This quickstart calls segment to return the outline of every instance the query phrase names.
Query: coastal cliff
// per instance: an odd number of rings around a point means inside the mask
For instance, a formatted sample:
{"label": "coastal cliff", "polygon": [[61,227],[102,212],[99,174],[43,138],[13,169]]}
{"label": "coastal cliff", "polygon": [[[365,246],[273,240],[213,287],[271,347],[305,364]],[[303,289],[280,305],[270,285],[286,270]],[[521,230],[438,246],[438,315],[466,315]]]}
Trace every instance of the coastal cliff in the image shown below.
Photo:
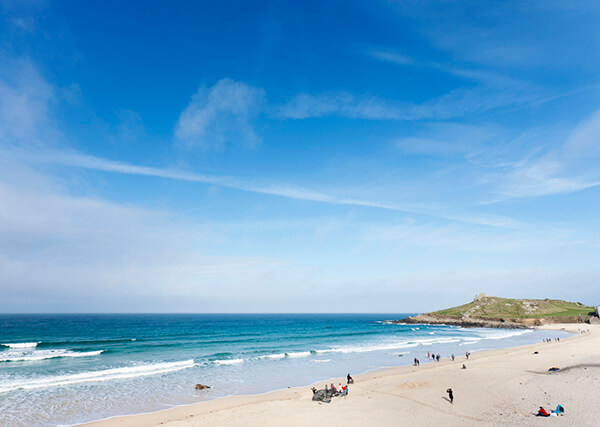
{"label": "coastal cliff", "polygon": [[572,323],[599,323],[600,319],[595,315],[594,308],[583,304],[559,300],[517,299],[512,299],[489,296],[480,293],[471,303],[460,306],[434,312],[412,316],[393,322],[414,324],[418,323],[455,325],[465,327],[508,328],[527,328],[549,324]]}

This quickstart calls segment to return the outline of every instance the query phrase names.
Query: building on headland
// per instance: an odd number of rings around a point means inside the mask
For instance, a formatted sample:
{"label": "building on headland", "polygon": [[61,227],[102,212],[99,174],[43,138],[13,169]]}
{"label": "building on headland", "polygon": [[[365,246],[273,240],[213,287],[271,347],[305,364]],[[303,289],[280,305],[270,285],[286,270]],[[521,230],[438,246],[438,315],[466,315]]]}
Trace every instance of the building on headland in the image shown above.
{"label": "building on headland", "polygon": [[482,300],[482,299],[487,297],[486,293],[482,293],[484,292],[480,293],[474,297],[474,301],[478,301]]}

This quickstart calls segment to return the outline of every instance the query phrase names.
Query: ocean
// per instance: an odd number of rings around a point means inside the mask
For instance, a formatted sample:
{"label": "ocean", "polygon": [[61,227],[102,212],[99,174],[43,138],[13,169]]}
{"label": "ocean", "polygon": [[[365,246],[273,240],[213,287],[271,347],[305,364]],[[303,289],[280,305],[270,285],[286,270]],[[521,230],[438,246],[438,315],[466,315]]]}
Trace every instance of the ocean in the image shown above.
{"label": "ocean", "polygon": [[[0,315],[0,426],[33,426],[68,425],[120,415],[153,411],[230,395],[260,393],[288,387],[309,385],[315,381],[389,367],[411,364],[415,356],[425,364],[427,352],[438,353],[445,357],[455,354],[462,363],[464,353],[540,342],[545,337],[567,337],[568,333],[530,330],[467,328],[443,326],[386,324],[384,320],[404,318],[406,314],[130,314],[46,315]],[[210,385],[210,390],[196,391],[193,386],[198,383]]]}

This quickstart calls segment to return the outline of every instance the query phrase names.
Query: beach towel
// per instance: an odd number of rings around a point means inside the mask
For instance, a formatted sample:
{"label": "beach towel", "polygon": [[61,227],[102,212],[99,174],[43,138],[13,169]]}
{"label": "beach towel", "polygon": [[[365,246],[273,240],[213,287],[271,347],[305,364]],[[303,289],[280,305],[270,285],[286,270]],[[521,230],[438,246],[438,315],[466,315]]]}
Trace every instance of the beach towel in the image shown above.
{"label": "beach towel", "polygon": [[331,394],[326,391],[322,389],[317,391],[313,394],[312,400],[326,403],[330,403],[331,401]]}

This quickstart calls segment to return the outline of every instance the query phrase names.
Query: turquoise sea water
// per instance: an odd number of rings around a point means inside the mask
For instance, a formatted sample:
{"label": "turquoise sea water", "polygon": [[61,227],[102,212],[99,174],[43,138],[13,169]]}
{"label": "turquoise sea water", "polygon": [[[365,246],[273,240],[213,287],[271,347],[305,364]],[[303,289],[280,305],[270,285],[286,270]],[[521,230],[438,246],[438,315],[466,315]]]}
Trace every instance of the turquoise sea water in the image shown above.
{"label": "turquoise sea water", "polygon": [[[494,348],[514,346],[541,341],[545,337],[566,337],[566,333],[525,330],[500,330],[441,326],[385,324],[384,320],[402,318],[407,314],[314,315],[191,314],[187,315],[0,315],[0,426],[64,425],[104,418],[116,415],[145,412],[235,394],[259,393],[287,387],[307,385],[318,380],[382,368],[410,364],[416,356],[424,363],[427,352],[440,353],[443,357]],[[195,392],[195,383],[212,385],[210,391]]]}

